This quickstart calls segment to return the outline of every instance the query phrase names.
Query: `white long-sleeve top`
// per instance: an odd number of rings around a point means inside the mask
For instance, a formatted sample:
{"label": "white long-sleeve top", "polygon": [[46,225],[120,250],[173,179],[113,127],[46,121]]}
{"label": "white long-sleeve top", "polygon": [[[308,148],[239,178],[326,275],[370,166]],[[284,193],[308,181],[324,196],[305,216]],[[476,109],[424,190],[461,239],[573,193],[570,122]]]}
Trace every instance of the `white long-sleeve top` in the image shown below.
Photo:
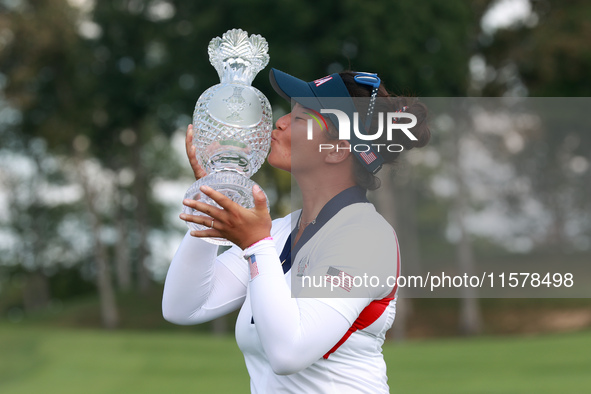
{"label": "white long-sleeve top", "polygon": [[[386,333],[394,320],[395,302],[393,287],[387,285],[387,277],[397,277],[399,269],[399,252],[394,231],[369,203],[356,203],[344,207],[328,220],[299,250],[293,260],[292,269],[284,274],[278,257],[293,227],[290,215],[274,221],[271,233],[273,240],[262,241],[243,251],[235,246],[217,257],[217,246],[186,234],[172,262],[166,280],[163,299],[163,315],[169,321],[179,324],[195,324],[214,319],[241,307],[236,326],[236,338],[245,360],[251,379],[251,392],[257,393],[293,392],[336,393],[362,392],[373,393],[389,392],[385,364],[380,350]],[[360,277],[380,277],[379,286],[354,286],[352,282],[333,282],[335,278]],[[329,284],[321,288],[302,285],[304,277],[329,279]]]}

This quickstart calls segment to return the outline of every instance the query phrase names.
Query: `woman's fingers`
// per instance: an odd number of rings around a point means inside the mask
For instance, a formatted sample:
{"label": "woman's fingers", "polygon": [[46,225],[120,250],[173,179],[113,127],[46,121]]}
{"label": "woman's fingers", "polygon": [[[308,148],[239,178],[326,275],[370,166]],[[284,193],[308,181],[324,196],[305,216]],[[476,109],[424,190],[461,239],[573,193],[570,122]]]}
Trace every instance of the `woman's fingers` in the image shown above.
{"label": "woman's fingers", "polygon": [[226,196],[219,192],[207,186],[201,186],[200,191],[209,197],[227,211],[231,211],[237,207],[239,207],[239,205]]}
{"label": "woman's fingers", "polygon": [[211,217],[200,215],[194,215],[183,213],[182,213],[178,216],[184,221],[193,223],[205,226],[205,227],[214,228],[211,226],[215,224],[215,219]]}
{"label": "woman's fingers", "polygon": [[272,224],[266,204],[266,199],[263,191],[258,187],[253,188],[255,204],[254,209],[247,209],[234,202],[226,196],[210,187],[202,186],[200,191],[218,204],[221,208],[205,203],[189,199],[184,200],[183,205],[203,213],[207,216],[181,214],[181,219],[189,221],[212,228],[199,231],[192,231],[191,235],[197,237],[217,237],[227,239],[243,249],[264,238],[269,236]]}
{"label": "woman's fingers", "polygon": [[267,212],[268,212],[267,204],[267,200],[265,195],[261,188],[257,185],[255,184],[252,189],[253,196],[254,200],[255,210],[266,213]]}
{"label": "woman's fingers", "polygon": [[186,149],[186,153],[195,176],[196,180],[197,180],[207,175],[205,171],[199,164],[196,157],[196,148],[193,144],[193,126],[192,124],[187,127],[186,139],[185,141]]}
{"label": "woman's fingers", "polygon": [[[223,221],[227,214],[224,210],[213,206],[209,204],[190,199],[186,199],[182,201],[184,205],[197,211],[204,213],[212,219],[220,221]],[[205,217],[200,215],[190,215],[192,216],[196,216]]]}
{"label": "woman's fingers", "polygon": [[201,238],[223,238],[223,235],[217,230],[203,230],[197,231],[199,230],[194,230],[190,232],[190,236]]}
{"label": "woman's fingers", "polygon": [[190,152],[190,151],[193,146],[192,144],[193,134],[193,127],[191,123],[187,128],[185,144],[186,144],[186,150],[188,157]]}
{"label": "woman's fingers", "polygon": [[194,237],[205,238],[209,238],[214,237],[219,238],[223,238],[223,234],[219,231],[225,227],[221,221],[217,221],[211,217],[200,215],[193,215],[182,213],[178,216],[186,222],[190,222],[210,228],[202,230],[194,230],[190,231],[190,235]]}

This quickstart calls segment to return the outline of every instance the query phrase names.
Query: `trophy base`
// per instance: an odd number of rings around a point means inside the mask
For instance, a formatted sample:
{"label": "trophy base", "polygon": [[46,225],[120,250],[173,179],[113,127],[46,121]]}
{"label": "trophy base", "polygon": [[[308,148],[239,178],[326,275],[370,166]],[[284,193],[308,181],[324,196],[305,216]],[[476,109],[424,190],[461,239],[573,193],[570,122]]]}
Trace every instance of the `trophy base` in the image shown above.
{"label": "trophy base", "polygon": [[[252,193],[252,189],[256,182],[238,173],[231,171],[220,171],[208,175],[195,182],[187,191],[185,195],[185,199],[191,199],[206,203],[215,207],[222,209],[216,202],[201,192],[200,187],[205,185],[223,194],[234,202],[248,209],[254,208],[254,199]],[[233,243],[223,238],[201,238],[204,240],[213,244],[226,246],[233,245]],[[191,222],[186,222],[190,230],[195,230],[200,231],[209,229],[210,227],[201,225]],[[183,205],[183,213],[192,215],[207,216],[201,212]]]}

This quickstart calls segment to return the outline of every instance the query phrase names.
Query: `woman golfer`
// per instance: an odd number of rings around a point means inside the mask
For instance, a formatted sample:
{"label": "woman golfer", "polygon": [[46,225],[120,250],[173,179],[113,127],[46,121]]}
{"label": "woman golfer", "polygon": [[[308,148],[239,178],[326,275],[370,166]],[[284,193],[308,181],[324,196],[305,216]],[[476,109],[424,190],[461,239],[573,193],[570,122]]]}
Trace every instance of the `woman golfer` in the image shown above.
{"label": "woman golfer", "polygon": [[[400,256],[395,232],[366,198],[366,191],[380,187],[375,174],[382,164],[394,163],[401,151],[423,146],[429,141],[430,133],[425,121],[426,111],[423,105],[405,98],[389,96],[376,74],[348,72],[336,73],[308,83],[272,68],[270,76],[273,87],[284,99],[296,101],[291,112],[277,120],[272,136],[269,164],[292,174],[302,193],[302,209],[272,221],[267,210],[264,193],[254,186],[255,209],[241,208],[221,194],[205,187],[200,190],[217,202],[223,209],[187,199],[184,204],[208,216],[181,215],[181,219],[212,227],[203,231],[192,231],[185,236],[169,268],[163,295],[163,315],[168,321],[179,324],[196,324],[211,320],[240,308],[236,326],[237,343],[244,354],[253,393],[389,393],[385,364],[381,351],[386,332],[394,321],[396,297],[395,279],[400,271]],[[236,245],[217,257],[217,246],[203,241],[202,237],[224,237]],[[187,134],[187,151],[197,179],[206,174],[196,162],[190,143],[192,130],[190,125]],[[406,130],[390,128],[392,122],[415,126]],[[378,139],[369,139],[370,130],[383,130]],[[365,109],[356,115],[359,100],[366,100]],[[349,129],[343,127],[344,114],[350,119]]]}

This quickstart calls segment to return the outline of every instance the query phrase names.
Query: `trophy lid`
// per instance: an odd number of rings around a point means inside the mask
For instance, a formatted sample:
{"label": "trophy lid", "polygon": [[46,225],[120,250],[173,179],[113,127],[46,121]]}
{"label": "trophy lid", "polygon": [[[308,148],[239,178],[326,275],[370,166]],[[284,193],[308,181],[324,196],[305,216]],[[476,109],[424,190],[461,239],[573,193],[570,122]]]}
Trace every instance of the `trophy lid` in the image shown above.
{"label": "trophy lid", "polygon": [[222,83],[239,83],[250,85],[257,74],[267,65],[269,60],[268,49],[268,43],[262,36],[253,34],[249,38],[247,32],[240,29],[232,29],[223,34],[222,38],[218,37],[213,38],[208,47],[208,51],[210,62],[216,70]]}

